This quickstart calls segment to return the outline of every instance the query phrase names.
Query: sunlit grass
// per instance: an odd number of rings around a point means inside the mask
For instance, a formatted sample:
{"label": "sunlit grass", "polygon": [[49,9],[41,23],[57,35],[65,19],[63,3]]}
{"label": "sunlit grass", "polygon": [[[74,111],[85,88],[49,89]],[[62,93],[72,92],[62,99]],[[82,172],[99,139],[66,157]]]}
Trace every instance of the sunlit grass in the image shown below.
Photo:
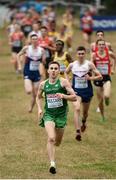
{"label": "sunlit grass", "polygon": [[[5,35],[5,31],[0,31],[1,37],[2,49],[1,53],[2,55],[0,58],[0,140],[0,179],[7,178],[11,179],[14,178],[20,179],[23,178],[50,178],[54,179],[69,178],[116,178],[116,115],[115,111],[116,103],[116,95],[115,91],[116,87],[116,75],[113,76],[111,102],[110,106],[106,108],[106,112],[107,122],[100,122],[100,114],[95,112],[96,111],[97,103],[96,96],[93,97],[92,103],[90,109],[88,120],[88,125],[87,130],[82,136],[82,142],[76,142],[75,137],[75,131],[73,121],[73,110],[70,102],[70,109],[68,121],[64,136],[63,141],[60,147],[56,149],[57,174],[54,176],[49,174],[48,169],[49,165],[46,148],[46,135],[43,129],[38,126],[37,113],[37,109],[36,106],[32,114],[28,114],[28,104],[31,98],[25,94],[23,84],[23,77],[16,75],[10,62],[10,52],[9,48],[7,44],[7,39]],[[78,45],[82,43],[81,31],[75,32],[75,37],[73,43],[73,45],[74,51]],[[113,48],[116,49],[116,44],[114,40],[116,33],[106,33],[106,39],[113,43]]]}

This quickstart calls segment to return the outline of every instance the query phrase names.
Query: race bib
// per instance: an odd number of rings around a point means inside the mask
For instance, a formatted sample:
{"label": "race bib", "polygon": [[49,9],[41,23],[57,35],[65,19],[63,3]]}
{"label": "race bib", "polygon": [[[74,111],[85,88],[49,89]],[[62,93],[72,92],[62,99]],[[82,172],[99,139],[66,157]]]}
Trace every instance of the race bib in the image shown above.
{"label": "race bib", "polygon": [[25,32],[31,32],[31,26],[25,26],[24,29]]}
{"label": "race bib", "polygon": [[39,62],[40,61],[31,61],[30,64],[29,70],[32,71],[37,71],[38,70]]}
{"label": "race bib", "polygon": [[83,29],[90,29],[90,28],[89,24],[83,24]]}
{"label": "race bib", "polygon": [[98,63],[97,68],[100,72],[102,75],[107,75],[108,73],[108,64],[99,64]]}
{"label": "race bib", "polygon": [[13,43],[13,46],[17,47],[21,47],[22,43],[21,45],[21,41],[17,40],[16,39]]}
{"label": "race bib", "polygon": [[48,108],[53,108],[62,107],[63,105],[63,100],[57,97],[57,95],[53,94],[49,94],[51,95],[47,95],[47,102]]}
{"label": "race bib", "polygon": [[66,68],[67,67],[63,64],[60,64],[60,72],[65,72]]}
{"label": "race bib", "polygon": [[46,50],[45,51],[46,58],[49,58],[50,56],[49,52],[50,51]]}
{"label": "race bib", "polygon": [[86,79],[84,77],[80,78],[79,77],[75,77],[75,88],[84,89],[82,88],[87,88],[88,87],[88,83]]}

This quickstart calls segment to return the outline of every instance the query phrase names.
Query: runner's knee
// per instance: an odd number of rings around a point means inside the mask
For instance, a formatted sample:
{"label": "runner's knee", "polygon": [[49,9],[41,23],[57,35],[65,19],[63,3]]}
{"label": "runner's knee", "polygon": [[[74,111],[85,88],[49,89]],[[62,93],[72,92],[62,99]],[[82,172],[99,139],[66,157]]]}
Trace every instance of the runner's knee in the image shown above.
{"label": "runner's knee", "polygon": [[76,106],[74,106],[74,111],[79,112],[80,112],[80,105]]}
{"label": "runner's knee", "polygon": [[61,143],[61,141],[58,141],[54,143],[56,144],[54,145],[59,146]]}
{"label": "runner's knee", "polygon": [[48,138],[48,142],[53,143],[54,145],[55,141],[55,137],[53,136],[52,136]]}
{"label": "runner's knee", "polygon": [[88,112],[86,111],[83,112],[83,117],[86,118],[88,117]]}
{"label": "runner's knee", "polygon": [[110,97],[110,95],[106,94],[108,95],[104,95],[105,100],[106,99]]}
{"label": "runner's knee", "polygon": [[30,90],[26,90],[27,95],[28,94],[31,94],[33,92]]}

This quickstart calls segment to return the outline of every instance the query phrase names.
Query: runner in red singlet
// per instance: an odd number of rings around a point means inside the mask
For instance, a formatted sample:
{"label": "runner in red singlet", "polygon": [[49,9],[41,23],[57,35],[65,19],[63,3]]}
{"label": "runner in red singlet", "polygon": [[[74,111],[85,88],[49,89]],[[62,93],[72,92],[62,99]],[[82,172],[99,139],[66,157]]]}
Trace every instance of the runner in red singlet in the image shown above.
{"label": "runner in red singlet", "polygon": [[98,50],[97,50],[93,53],[92,54],[92,60],[97,68],[99,70],[103,77],[103,79],[98,81],[99,80],[95,81],[94,80],[95,87],[96,85],[97,93],[97,97],[99,102],[99,106],[102,117],[102,120],[105,120],[104,111],[104,106],[103,102],[105,99],[105,103],[108,107],[109,103],[109,102],[111,91],[111,79],[110,74],[111,76],[111,71],[110,58],[112,58],[115,62],[114,66],[113,67],[113,71],[115,71],[116,58],[113,52],[108,50],[105,45],[105,42],[106,41],[98,39],[96,43],[97,43]]}
{"label": "runner in red singlet", "polygon": [[20,28],[20,25],[19,24],[15,24],[14,27],[14,32],[9,35],[9,43],[11,47],[12,54],[12,58],[11,62],[15,65],[14,66],[15,69],[17,73],[18,71],[19,67],[18,69],[17,55],[20,51],[22,48],[24,39],[24,35]]}

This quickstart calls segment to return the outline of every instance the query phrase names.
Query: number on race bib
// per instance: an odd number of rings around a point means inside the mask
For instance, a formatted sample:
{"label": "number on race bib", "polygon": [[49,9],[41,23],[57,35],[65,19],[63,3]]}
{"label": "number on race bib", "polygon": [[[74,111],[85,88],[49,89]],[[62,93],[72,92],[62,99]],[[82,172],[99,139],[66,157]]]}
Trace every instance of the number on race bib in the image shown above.
{"label": "number on race bib", "polygon": [[66,68],[67,67],[63,64],[60,64],[60,72],[65,72]]}
{"label": "number on race bib", "polygon": [[46,58],[49,58],[50,56],[49,52],[46,48],[45,52]]}
{"label": "number on race bib", "polygon": [[13,46],[18,47],[22,46],[21,45],[21,41],[17,40],[13,42]]}
{"label": "number on race bib", "polygon": [[30,64],[29,70],[32,71],[37,71],[38,70],[39,62],[40,61],[31,61]]}
{"label": "number on race bib", "polygon": [[31,26],[25,26],[24,28],[25,32],[30,32],[31,30]]}
{"label": "number on race bib", "polygon": [[100,72],[102,75],[107,75],[108,73],[108,64],[99,64],[98,63],[97,68]]}
{"label": "number on race bib", "polygon": [[48,95],[47,98],[47,102],[48,108],[53,108],[62,107],[63,105],[63,100],[59,98],[54,94],[52,95]]}
{"label": "number on race bib", "polygon": [[86,88],[88,87],[88,83],[86,79],[84,78],[75,77],[75,88],[79,89],[77,88],[81,89]]}

